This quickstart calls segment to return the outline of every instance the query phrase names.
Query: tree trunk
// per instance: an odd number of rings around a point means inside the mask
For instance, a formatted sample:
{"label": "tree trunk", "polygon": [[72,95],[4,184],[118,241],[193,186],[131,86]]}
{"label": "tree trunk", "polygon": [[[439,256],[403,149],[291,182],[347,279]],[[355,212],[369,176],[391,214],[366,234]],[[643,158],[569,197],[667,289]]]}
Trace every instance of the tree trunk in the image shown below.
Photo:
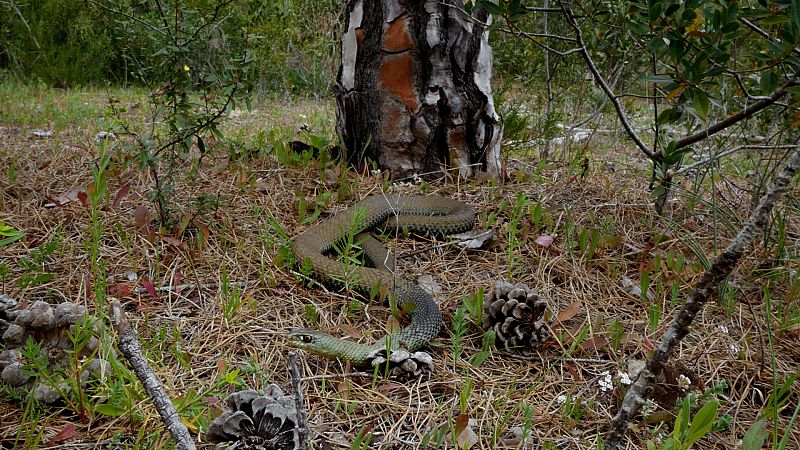
{"label": "tree trunk", "polygon": [[464,12],[463,0],[346,0],[346,30],[343,37],[337,96],[337,131],[344,145],[347,162],[361,168],[368,162],[376,162],[379,168],[389,170],[395,179],[417,174],[438,176],[452,168],[464,178],[486,174],[497,176],[501,173],[500,150],[502,125],[494,107],[490,83],[492,72],[492,53],[485,28],[491,18],[485,10],[477,8],[472,13],[474,21]]}

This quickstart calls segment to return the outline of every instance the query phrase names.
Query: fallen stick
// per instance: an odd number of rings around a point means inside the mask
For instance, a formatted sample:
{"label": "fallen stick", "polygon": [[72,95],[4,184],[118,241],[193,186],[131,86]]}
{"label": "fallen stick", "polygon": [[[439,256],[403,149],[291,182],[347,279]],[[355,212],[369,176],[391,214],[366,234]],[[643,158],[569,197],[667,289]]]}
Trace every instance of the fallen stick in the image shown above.
{"label": "fallen stick", "polygon": [[729,275],[738,263],[744,252],[760,234],[776,201],[783,195],[792,179],[800,167],[800,147],[796,147],[795,153],[791,157],[788,163],[779,172],[743,227],[720,255],[716,257],[711,267],[705,271],[682,307],[676,314],[641,372],[626,394],[619,411],[612,421],[605,445],[606,450],[617,450],[625,436],[629,423],[637,414],[656,377],[664,368],[678,343],[688,334],[693,320],[724,279]]}
{"label": "fallen stick", "polygon": [[118,347],[130,364],[162,419],[166,428],[175,442],[175,448],[181,450],[195,450],[196,447],[186,426],[181,422],[180,417],[166,392],[144,356],[135,331],[126,317],[118,300],[113,300],[111,306],[113,319],[118,335]]}

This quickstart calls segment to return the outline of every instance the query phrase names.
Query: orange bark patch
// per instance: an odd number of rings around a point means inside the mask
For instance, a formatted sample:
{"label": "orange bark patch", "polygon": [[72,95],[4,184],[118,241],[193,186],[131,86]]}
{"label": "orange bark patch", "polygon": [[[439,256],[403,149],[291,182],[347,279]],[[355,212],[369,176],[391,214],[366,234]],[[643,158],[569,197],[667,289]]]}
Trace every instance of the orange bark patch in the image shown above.
{"label": "orange bark patch", "polygon": [[356,42],[357,46],[356,47],[357,49],[360,48],[364,33],[364,29],[360,27],[359,27],[354,30],[355,34]]}
{"label": "orange bark patch", "polygon": [[408,17],[400,17],[389,23],[384,34],[383,50],[389,52],[400,52],[412,49],[414,47],[408,28]]}
{"label": "orange bark patch", "polygon": [[386,91],[393,96],[402,102],[412,113],[416,113],[418,109],[418,103],[417,94],[413,86],[413,76],[412,57],[407,54],[399,54],[385,56],[381,65],[378,76],[381,89]]}

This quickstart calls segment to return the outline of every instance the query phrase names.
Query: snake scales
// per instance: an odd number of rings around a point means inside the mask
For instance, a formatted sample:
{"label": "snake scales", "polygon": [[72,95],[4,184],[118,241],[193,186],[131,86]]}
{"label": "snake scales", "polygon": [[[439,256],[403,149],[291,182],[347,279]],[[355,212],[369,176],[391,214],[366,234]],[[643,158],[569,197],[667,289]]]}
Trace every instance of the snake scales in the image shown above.
{"label": "snake scales", "polygon": [[[397,305],[413,304],[410,324],[401,330],[387,335],[371,345],[361,344],[337,338],[316,330],[298,329],[289,333],[289,344],[331,358],[349,359],[355,366],[367,364],[370,355],[374,350],[404,348],[411,353],[438,335],[442,325],[442,316],[434,299],[417,284],[392,274],[392,261],[381,256],[388,253],[374,238],[367,239],[364,246],[367,260],[373,267],[344,267],[343,263],[326,256],[351,230],[358,233],[378,227],[388,230],[400,229],[438,235],[465,231],[472,227],[474,220],[474,211],[464,203],[452,199],[436,196],[401,196],[375,195],[366,198],[350,208],[320,223],[309,228],[293,241],[293,251],[299,263],[309,261],[316,279],[325,283],[341,284],[341,280],[347,277],[349,287],[368,294],[375,286],[381,286],[381,292],[393,292]],[[385,259],[389,264],[381,264]]]}

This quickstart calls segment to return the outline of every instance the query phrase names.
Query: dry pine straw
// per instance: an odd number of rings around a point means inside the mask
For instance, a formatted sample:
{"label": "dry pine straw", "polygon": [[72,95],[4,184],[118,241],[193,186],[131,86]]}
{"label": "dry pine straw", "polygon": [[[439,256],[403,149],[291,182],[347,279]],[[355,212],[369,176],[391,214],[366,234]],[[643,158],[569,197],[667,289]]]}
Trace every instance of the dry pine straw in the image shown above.
{"label": "dry pine straw", "polygon": [[[592,448],[614,413],[620,393],[602,391],[598,382],[606,372],[626,371],[627,360],[644,358],[648,343],[657,340],[669,314],[669,288],[653,301],[663,304],[662,329],[648,331],[646,305],[620,286],[621,274],[638,281],[640,266],[652,271],[652,258],[642,258],[642,251],[665,253],[671,249],[686,256],[689,269],[668,279],[680,281],[683,295],[699,271],[695,258],[677,237],[690,234],[709,254],[713,247],[711,221],[701,206],[691,214],[676,204],[673,238],[656,251],[647,246],[653,219],[643,175],[632,166],[599,164],[584,178],[572,177],[565,166],[547,169],[542,182],[509,182],[501,186],[455,183],[432,185],[432,192],[459,198],[477,209],[482,225],[503,200],[511,203],[520,192],[541,203],[557,225],[556,244],[547,250],[533,243],[539,232],[528,228],[510,269],[506,236],[508,211],[497,215],[498,240],[489,250],[466,251],[454,246],[434,246],[430,241],[402,237],[388,243],[399,256],[398,269],[411,280],[429,273],[443,291],[436,295],[446,318],[445,330],[431,347],[436,369],[430,378],[405,382],[339,377],[355,369],[309,354],[301,354],[307,412],[318,448],[348,448],[364,424],[373,430],[375,447],[414,448],[429,429],[441,426],[459,414],[459,395],[469,379],[474,386],[465,406],[482,448],[517,448],[509,428],[523,424],[523,405],[531,407],[534,443],[553,442],[560,448]],[[225,368],[257,367],[242,374],[247,387],[258,389],[275,382],[288,391],[286,341],[281,337],[290,329],[306,325],[305,305],[311,304],[320,313],[319,328],[342,335],[362,330],[366,342],[383,335],[389,314],[388,306],[374,303],[364,310],[346,314],[348,301],[364,298],[301,285],[296,275],[274,263],[281,242],[269,228],[265,213],[269,210],[292,236],[301,231],[294,202],[299,193],[312,203],[315,195],[338,188],[313,165],[306,169],[287,168],[265,158],[244,164],[211,161],[194,184],[179,187],[181,200],[203,193],[229,196],[228,206],[203,219],[210,230],[207,246],[190,254],[159,238],[151,242],[134,224],[133,208],[143,204],[149,178],[135,170],[110,176],[111,198],[125,182],[131,182],[131,193],[116,207],[102,212],[105,232],[100,248],[112,286],[135,285],[124,280],[130,270],[157,286],[188,283],[219,284],[224,266],[231,280],[256,282],[245,289],[246,303],[230,322],[223,318],[220,288],[159,293],[156,300],[145,292],[132,291],[123,299],[143,341],[151,344],[160,326],[179,331],[179,349],[190,358],[191,368],[180,365],[174,356],[172,339],[153,348],[149,355],[168,392],[175,397],[209,387]],[[0,219],[27,233],[23,243],[2,248],[2,257],[13,269],[4,289],[19,300],[76,301],[94,307],[90,270],[84,243],[89,240],[89,214],[78,200],[57,208],[44,208],[45,198],[84,188],[91,182],[91,133],[69,129],[48,140],[30,139],[30,128],[3,127],[0,136],[6,150],[0,150],[0,167],[13,161],[20,176],[13,185],[3,182]],[[734,417],[730,429],[702,441],[697,448],[732,448],[756,418],[771,388],[763,309],[750,271],[763,255],[755,253],[731,281],[746,293],[728,318],[716,304],[706,308],[676,355],[707,385],[724,378],[731,387],[720,411]],[[480,349],[481,335],[471,326],[462,358],[454,362],[449,339],[453,312],[462,299],[512,273],[511,280],[539,289],[555,315],[579,301],[580,307],[561,330],[589,326],[588,340],[599,344],[599,350],[587,345],[567,358],[557,344],[527,358],[499,351],[477,368],[467,362]],[[52,409],[44,419],[47,440],[68,423],[78,424],[78,438],[92,448],[119,432],[133,437],[143,424],[104,418],[83,425],[66,410]],[[46,267],[56,278],[47,284],[18,289],[16,282],[24,273],[14,261],[57,236],[62,246]],[[566,250],[562,231],[567,220],[599,229],[616,238],[591,261]],[[777,371],[781,377],[799,371],[796,337],[787,334],[777,340]],[[0,400],[0,442],[11,443],[20,426],[20,405]],[[349,179],[357,188],[347,200],[328,209],[323,216],[368,194],[380,192],[381,177],[350,174]],[[588,408],[579,422],[562,419],[559,397],[566,395],[581,399]],[[619,319],[626,334],[618,350],[604,344],[612,322]],[[652,436],[653,425],[632,430],[631,449]],[[156,413],[143,401],[147,430],[159,427]],[[392,185],[390,193],[419,193],[419,185]],[[510,161],[509,174],[528,171],[525,162]],[[794,430],[789,448],[800,448],[800,432]]]}

